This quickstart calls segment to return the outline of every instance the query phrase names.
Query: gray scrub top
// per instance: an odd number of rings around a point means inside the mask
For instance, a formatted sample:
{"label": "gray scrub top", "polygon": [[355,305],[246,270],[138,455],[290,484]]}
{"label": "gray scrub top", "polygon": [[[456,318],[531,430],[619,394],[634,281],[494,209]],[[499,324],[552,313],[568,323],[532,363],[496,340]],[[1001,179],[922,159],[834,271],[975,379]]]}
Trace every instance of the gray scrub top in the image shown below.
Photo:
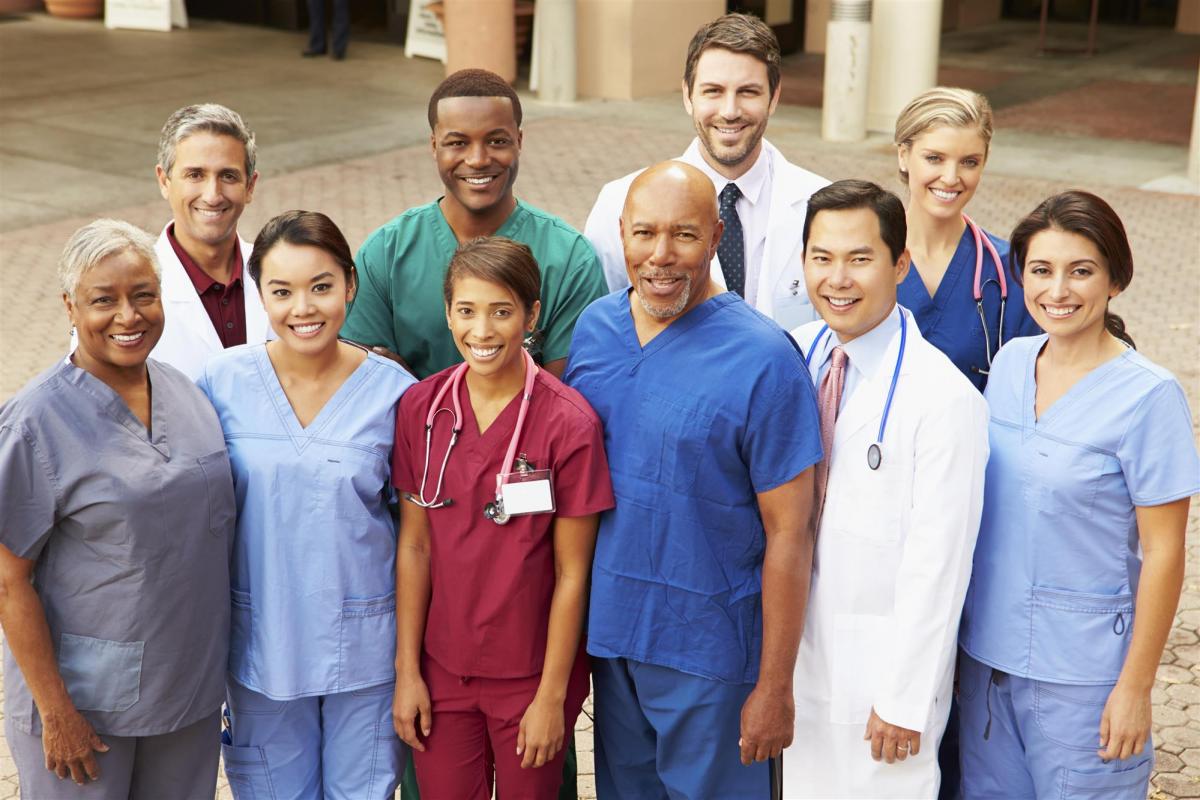
{"label": "gray scrub top", "polygon": [[[182,373],[165,364],[148,359],[152,401],[150,434],[113,390],[91,374],[65,361],[34,379],[0,409],[0,541],[19,557],[36,560],[33,584],[43,604],[62,677],[76,707],[101,735],[147,736],[176,731],[214,712],[222,703],[228,652],[230,601],[228,568],[234,530],[235,504],[232,475],[218,418],[205,397]],[[5,713],[21,732],[40,734],[40,722],[31,694],[9,650],[5,647]]]}

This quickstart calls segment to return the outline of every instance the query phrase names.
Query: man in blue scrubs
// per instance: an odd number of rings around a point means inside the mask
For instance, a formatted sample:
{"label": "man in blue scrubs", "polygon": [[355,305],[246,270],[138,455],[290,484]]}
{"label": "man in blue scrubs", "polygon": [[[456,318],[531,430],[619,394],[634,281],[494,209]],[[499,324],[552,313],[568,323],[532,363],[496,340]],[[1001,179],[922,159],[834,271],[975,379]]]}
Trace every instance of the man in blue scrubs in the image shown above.
{"label": "man in blue scrubs", "polygon": [[713,183],[694,166],[667,161],[642,173],[631,186],[620,221],[631,290],[613,293],[587,307],[576,326],[565,379],[585,396],[604,422],[606,448],[618,505],[602,516],[593,571],[588,650],[594,657],[597,793],[606,798],[767,798],[770,784],[768,764],[792,740],[792,674],[805,612],[812,553],[811,516],[814,465],[822,456],[814,391],[798,351],[784,331],[710,278],[709,265],[722,235]]}

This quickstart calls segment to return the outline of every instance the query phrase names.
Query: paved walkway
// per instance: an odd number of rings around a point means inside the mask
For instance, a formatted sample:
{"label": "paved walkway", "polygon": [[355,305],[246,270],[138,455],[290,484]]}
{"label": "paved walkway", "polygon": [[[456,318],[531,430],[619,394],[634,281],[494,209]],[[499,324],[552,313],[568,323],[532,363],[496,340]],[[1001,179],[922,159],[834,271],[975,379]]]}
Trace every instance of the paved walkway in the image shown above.
{"label": "paved walkway", "polygon": [[[440,76],[440,66],[404,59],[399,48],[357,44],[343,64],[296,58],[302,36],[209,22],[169,35],[105,31],[94,23],[70,23],[33,15],[29,21],[0,25],[0,296],[6,311],[0,318],[0,401],[63,353],[68,328],[54,280],[54,259],[69,233],[98,214],[117,216],[156,232],[169,214],[151,179],[157,130],[169,112],[183,103],[212,99],[240,109],[259,135],[261,181],[241,228],[250,237],[270,217],[288,208],[322,209],[342,227],[352,245],[399,211],[437,196],[441,189],[428,152],[423,100]],[[971,212],[987,228],[1003,233],[1048,194],[1077,186],[1097,192],[1113,203],[1129,230],[1139,271],[1132,287],[1115,302],[1143,352],[1181,377],[1193,409],[1200,408],[1200,198],[1138,189],[1149,180],[1182,173],[1187,156],[1180,146],[1000,129],[983,186]],[[634,103],[589,102],[561,109],[528,102],[519,195],[581,227],[597,190],[606,180],[684,150],[691,130],[675,96]],[[1154,693],[1157,764],[1155,798],[1200,797],[1200,513],[1190,518],[1186,590]],[[899,190],[887,138],[875,136],[863,144],[834,146],[819,141],[819,116],[814,109],[783,108],[770,125],[770,139],[791,158],[830,178],[865,177]],[[579,735],[582,797],[592,797],[590,731]],[[13,764],[0,746],[0,800],[17,796]]]}

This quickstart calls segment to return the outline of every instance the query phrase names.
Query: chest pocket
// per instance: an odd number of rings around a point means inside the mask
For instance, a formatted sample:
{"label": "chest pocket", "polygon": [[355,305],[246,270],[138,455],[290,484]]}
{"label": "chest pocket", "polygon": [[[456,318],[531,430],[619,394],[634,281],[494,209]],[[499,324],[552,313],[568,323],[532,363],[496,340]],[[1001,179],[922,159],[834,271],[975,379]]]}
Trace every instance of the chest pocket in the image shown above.
{"label": "chest pocket", "polygon": [[639,446],[632,467],[637,477],[689,495],[696,483],[706,451],[714,414],[700,407],[686,404],[682,399],[669,399],[660,395],[647,393],[642,395],[638,405],[637,430]]}
{"label": "chest pocket", "polygon": [[[877,470],[871,470],[867,463],[868,442],[856,439],[839,452],[829,483],[837,493],[831,509],[828,496],[822,524],[852,538],[883,545],[899,542],[903,522],[911,502],[911,473],[906,474],[902,465],[911,463],[911,456],[899,453],[895,445],[883,447],[883,460]],[[869,427],[873,432],[877,423],[872,423]]]}
{"label": "chest pocket", "polygon": [[1064,513],[1083,518],[1090,518],[1105,462],[1104,454],[1077,445],[1038,436],[1028,443],[1025,449],[1025,465],[1022,488],[1023,498],[1031,507],[1056,514]]}
{"label": "chest pocket", "polygon": [[220,536],[232,536],[236,512],[236,504],[231,467],[226,450],[221,450],[196,459],[204,479],[209,517],[209,529],[212,534]]}

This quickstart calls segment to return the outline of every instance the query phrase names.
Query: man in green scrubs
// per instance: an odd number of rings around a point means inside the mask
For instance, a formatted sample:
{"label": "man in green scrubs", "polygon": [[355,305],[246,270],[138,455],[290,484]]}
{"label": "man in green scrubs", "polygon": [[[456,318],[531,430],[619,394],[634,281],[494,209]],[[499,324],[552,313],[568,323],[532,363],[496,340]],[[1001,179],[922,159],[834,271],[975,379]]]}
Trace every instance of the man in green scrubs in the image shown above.
{"label": "man in green scrubs", "polygon": [[442,293],[446,268],[459,243],[478,237],[500,235],[529,245],[542,271],[541,313],[529,347],[536,360],[557,377],[563,372],[575,322],[586,305],[607,293],[602,270],[589,241],[561,219],[518,200],[513,193],[522,139],[520,99],[498,74],[472,68],[451,74],[433,93],[428,106],[432,151],[446,194],[437,201],[410,209],[373,232],[358,251],[359,291],[340,334],[345,338],[373,347],[382,347],[399,356],[420,379],[461,361],[447,326]]}

